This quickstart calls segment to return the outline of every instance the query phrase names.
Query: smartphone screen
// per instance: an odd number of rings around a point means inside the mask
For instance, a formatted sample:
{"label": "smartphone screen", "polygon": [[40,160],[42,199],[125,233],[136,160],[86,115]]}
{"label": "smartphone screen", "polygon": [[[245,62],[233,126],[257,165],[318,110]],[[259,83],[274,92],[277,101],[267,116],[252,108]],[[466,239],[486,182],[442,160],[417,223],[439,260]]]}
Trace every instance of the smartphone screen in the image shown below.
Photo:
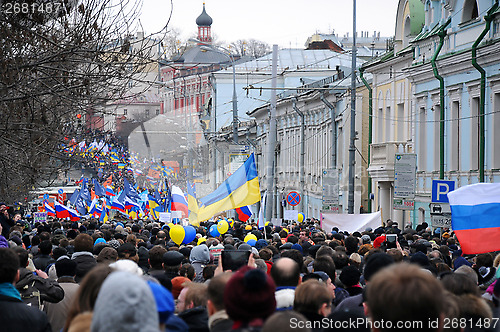
{"label": "smartphone screen", "polygon": [[393,234],[390,234],[386,235],[386,241],[390,243],[395,243],[397,240],[397,235]]}
{"label": "smartphone screen", "polygon": [[395,234],[390,234],[386,235],[386,247],[389,249],[396,248],[397,246],[397,235]]}
{"label": "smartphone screen", "polygon": [[222,266],[224,271],[230,270],[233,271],[237,271],[241,267],[248,264],[250,253],[249,251],[231,250],[226,251],[222,251],[221,254],[222,262]]}

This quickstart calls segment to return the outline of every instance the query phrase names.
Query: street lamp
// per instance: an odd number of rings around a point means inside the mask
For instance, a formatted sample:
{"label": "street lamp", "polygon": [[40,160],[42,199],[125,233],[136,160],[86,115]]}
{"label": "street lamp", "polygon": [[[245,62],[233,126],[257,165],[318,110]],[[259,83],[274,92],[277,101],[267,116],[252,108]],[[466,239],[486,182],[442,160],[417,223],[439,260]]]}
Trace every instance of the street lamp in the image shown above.
{"label": "street lamp", "polygon": [[[238,145],[238,119],[237,96],[236,90],[235,67],[235,63],[234,58],[230,51],[220,46],[218,47],[222,49],[228,53],[226,53],[219,50],[214,46],[203,42],[193,38],[188,40],[202,45],[200,48],[203,50],[215,52],[223,55],[228,57],[231,62],[232,66],[233,78],[233,94],[232,98],[233,114],[233,142]],[[214,129],[217,131],[217,128]]]}

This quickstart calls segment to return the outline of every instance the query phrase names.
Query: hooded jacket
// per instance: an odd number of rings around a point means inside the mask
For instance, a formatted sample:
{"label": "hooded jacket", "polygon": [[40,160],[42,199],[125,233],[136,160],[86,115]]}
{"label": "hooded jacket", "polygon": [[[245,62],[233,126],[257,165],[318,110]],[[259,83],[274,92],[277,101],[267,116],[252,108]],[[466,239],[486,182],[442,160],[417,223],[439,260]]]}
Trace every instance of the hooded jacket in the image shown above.
{"label": "hooded jacket", "polygon": [[193,281],[196,282],[204,282],[203,275],[203,269],[205,265],[209,263],[210,259],[210,253],[208,248],[204,243],[193,248],[191,251],[189,259],[191,263],[195,270],[196,275]]}
{"label": "hooded jacket", "polygon": [[91,252],[81,251],[83,252],[76,252],[72,255],[71,259],[75,261],[77,263],[75,280],[78,284],[81,281],[88,271],[90,271],[93,267],[97,265],[97,264],[96,260]]}
{"label": "hooded jacket", "polygon": [[130,331],[153,332],[158,332],[159,328],[159,318],[156,303],[151,290],[147,283],[140,277],[131,273],[122,271],[118,271],[110,274],[103,283],[95,304],[92,321],[91,332],[98,332],[104,331],[109,332],[117,331],[124,332]]}

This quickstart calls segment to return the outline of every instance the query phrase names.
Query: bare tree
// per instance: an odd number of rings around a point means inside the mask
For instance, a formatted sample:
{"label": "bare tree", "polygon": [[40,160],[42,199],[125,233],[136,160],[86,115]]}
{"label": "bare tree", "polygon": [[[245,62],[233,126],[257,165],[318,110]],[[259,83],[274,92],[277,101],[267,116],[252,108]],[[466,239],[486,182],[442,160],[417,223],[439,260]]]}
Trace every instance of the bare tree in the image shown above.
{"label": "bare tree", "polygon": [[10,202],[19,200],[35,186],[50,183],[70,157],[61,148],[66,139],[82,133],[77,126],[76,115],[90,113],[97,107],[125,95],[129,80],[140,80],[140,74],[157,61],[150,56],[158,46],[155,41],[136,34],[132,30],[142,2],[133,0],[118,1],[112,0],[48,0],[44,1],[26,0],[22,2],[4,2],[0,17],[0,108],[2,116],[0,127],[0,198]]}
{"label": "bare tree", "polygon": [[236,41],[229,44],[228,48],[232,51],[234,55],[239,56],[248,56],[256,58],[263,56],[271,51],[271,47],[267,43],[253,39],[246,40],[244,39],[240,39]]}

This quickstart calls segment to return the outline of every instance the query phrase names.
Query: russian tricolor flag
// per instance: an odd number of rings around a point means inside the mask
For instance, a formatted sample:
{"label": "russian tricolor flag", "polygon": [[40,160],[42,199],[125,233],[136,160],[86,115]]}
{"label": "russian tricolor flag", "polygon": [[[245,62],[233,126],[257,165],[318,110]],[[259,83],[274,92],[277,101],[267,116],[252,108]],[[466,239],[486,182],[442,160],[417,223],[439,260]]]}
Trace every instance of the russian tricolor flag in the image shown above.
{"label": "russian tricolor flag", "polygon": [[109,187],[106,187],[105,194],[107,196],[116,196],[116,195],[111,187],[107,186]]}
{"label": "russian tricolor flag", "polygon": [[126,213],[125,210],[125,205],[117,199],[115,199],[111,204],[110,209],[112,209],[120,211],[124,213]]}
{"label": "russian tricolor flag", "polygon": [[56,217],[59,218],[70,218],[71,221],[77,221],[81,219],[81,218],[76,211],[55,201],[55,209]]}
{"label": "russian tricolor flag", "polygon": [[56,216],[56,212],[54,208],[52,206],[51,207],[47,201],[44,201],[44,204],[45,212],[47,212],[47,215],[52,216]]}
{"label": "russian tricolor flag", "polygon": [[456,234],[464,254],[476,254],[490,252],[500,250],[500,183],[479,183],[462,187],[447,194],[450,204],[452,215],[452,229]]}
{"label": "russian tricolor flag", "polygon": [[242,206],[244,207],[236,208],[236,212],[239,220],[243,222],[245,222],[251,217],[252,213],[249,207],[250,206]]}
{"label": "russian tricolor flag", "polygon": [[183,213],[183,217],[188,217],[188,204],[186,198],[184,194],[180,188],[176,186],[172,186],[171,195],[171,211],[182,211]]}

